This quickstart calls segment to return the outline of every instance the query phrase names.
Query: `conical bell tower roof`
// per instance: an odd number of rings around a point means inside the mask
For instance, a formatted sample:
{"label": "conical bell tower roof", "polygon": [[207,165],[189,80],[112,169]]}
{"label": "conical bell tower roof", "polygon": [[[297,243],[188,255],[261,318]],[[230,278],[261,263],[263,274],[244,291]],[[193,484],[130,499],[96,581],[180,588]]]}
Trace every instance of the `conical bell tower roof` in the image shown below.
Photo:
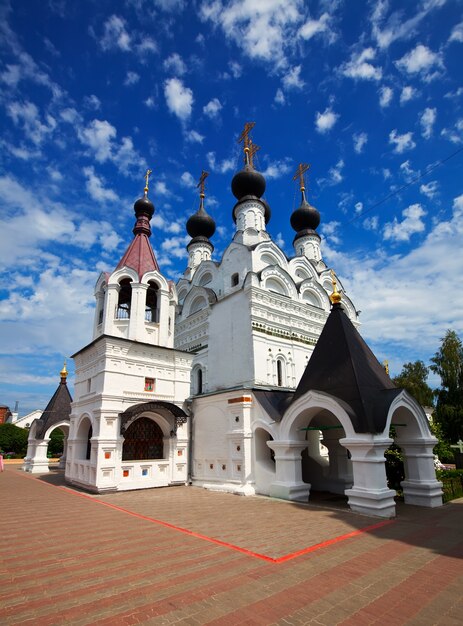
{"label": "conical bell tower roof", "polygon": [[310,390],[322,391],[344,402],[355,430],[359,433],[379,433],[384,431],[388,412],[391,402],[401,391],[393,383],[373,353],[345,313],[341,304],[341,295],[337,290],[333,273],[333,292],[331,296],[332,309],[293,397],[292,403]]}

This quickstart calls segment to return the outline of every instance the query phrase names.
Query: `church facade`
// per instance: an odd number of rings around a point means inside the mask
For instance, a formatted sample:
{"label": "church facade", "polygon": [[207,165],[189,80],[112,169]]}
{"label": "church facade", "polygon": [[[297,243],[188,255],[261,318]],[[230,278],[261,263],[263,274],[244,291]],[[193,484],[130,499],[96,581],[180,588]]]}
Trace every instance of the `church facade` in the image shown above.
{"label": "church facade", "polygon": [[102,273],[95,286],[96,307],[92,342],[74,354],[76,377],[64,465],[67,482],[97,492],[147,488],[185,483],[245,495],[259,494],[307,502],[311,489],[347,495],[352,510],[385,518],[395,515],[394,492],[387,487],[384,452],[392,442],[389,433],[393,425],[405,458],[406,475],[403,487],[406,502],[433,507],[442,503],[441,485],[435,478],[432,449],[435,444],[422,409],[406,392],[396,389],[357,331],[357,311],[331,268],[323,262],[317,230],[321,215],[306,201],[303,166],[299,167],[301,203],[290,218],[295,232],[294,255],[289,259],[266,231],[272,212],[264,197],[266,179],[253,167],[254,148],[246,126],[244,134],[244,167],[232,179],[234,235],[219,261],[212,260],[214,221],[205,208],[205,172],[200,179],[199,209],[188,221],[188,266],[176,286],[161,274],[149,240],[154,207],[148,197],[148,174],[144,196],[135,202],[134,238],[113,273]]}

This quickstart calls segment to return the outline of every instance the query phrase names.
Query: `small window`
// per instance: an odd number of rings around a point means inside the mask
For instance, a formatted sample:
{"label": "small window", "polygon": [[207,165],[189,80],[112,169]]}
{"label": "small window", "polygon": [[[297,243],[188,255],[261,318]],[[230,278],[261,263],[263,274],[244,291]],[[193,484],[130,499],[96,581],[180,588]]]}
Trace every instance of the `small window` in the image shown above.
{"label": "small window", "polygon": [[98,325],[102,324],[103,320],[104,310],[102,307],[99,311],[98,321]]}
{"label": "small window", "polygon": [[277,360],[277,384],[279,387],[283,386],[283,364],[281,360],[279,360],[281,359]]}
{"label": "small window", "polygon": [[202,394],[203,390],[203,373],[201,368],[199,368],[197,372],[197,394]]}
{"label": "small window", "polygon": [[155,379],[153,378],[145,378],[145,382],[144,391],[148,392],[152,392],[154,391],[155,383]]}
{"label": "small window", "polygon": [[231,277],[231,286],[233,287],[238,285],[239,281],[239,275],[238,273],[234,273]]}
{"label": "small window", "polygon": [[87,379],[87,393],[90,393],[91,391],[91,378]]}

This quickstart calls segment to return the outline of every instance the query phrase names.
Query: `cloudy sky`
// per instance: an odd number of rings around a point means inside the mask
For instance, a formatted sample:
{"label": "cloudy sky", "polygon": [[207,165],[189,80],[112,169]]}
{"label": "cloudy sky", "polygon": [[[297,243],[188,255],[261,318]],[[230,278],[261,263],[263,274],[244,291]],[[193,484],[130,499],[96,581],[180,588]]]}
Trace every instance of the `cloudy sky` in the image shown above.
{"label": "cloudy sky", "polygon": [[153,168],[150,196],[156,205],[152,240],[163,274],[176,280],[187,264],[185,221],[199,204],[195,186],[203,168],[209,172],[206,207],[219,226],[213,241],[217,261],[233,235],[231,178],[242,162],[237,138],[246,121],[256,121],[252,139],[261,147],[255,163],[267,178],[266,198],[273,212],[267,229],[288,255],[292,255],[293,232],[288,221],[300,198],[292,177],[299,162],[311,163],[307,198],[321,213],[320,231],[325,262],[334,267],[361,314],[362,332],[380,360],[389,359],[393,376],[407,360],[430,360],[447,328],[463,333],[462,256],[463,214],[463,3],[459,0],[355,0],[118,0],[42,0],[0,0],[0,109],[1,113],[0,188],[0,404],[20,403],[20,414],[45,406],[58,383],[62,360],[91,341],[94,284],[100,271],[114,269],[132,236],[134,200],[142,194],[145,168]]}

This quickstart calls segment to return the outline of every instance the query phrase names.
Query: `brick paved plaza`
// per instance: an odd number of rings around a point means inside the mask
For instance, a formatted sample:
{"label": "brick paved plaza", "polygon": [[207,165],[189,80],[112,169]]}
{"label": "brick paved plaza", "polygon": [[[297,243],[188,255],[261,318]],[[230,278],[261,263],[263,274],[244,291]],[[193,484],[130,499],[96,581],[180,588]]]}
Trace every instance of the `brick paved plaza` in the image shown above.
{"label": "brick paved plaza", "polygon": [[235,625],[302,624],[458,625],[463,623],[463,499],[434,510],[400,505],[396,521],[388,522],[353,514],[339,504],[321,501],[316,505],[299,505],[260,497],[246,498],[188,487],[179,487],[96,496],[65,487],[62,474],[55,471],[43,476],[28,476],[12,465],[0,477],[2,514],[1,551],[0,624],[62,625],[197,624]]}

